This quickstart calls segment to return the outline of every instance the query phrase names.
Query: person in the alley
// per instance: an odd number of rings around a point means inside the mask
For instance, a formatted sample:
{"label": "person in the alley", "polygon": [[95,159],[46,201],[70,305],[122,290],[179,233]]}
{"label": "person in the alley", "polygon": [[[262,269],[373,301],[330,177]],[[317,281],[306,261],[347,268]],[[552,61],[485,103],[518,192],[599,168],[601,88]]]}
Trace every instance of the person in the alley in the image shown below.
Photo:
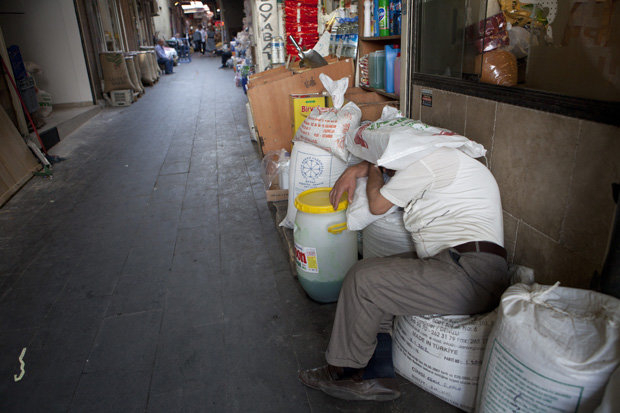
{"label": "person in the alley", "polygon": [[165,68],[165,74],[173,74],[173,60],[167,57],[164,47],[165,42],[163,38],[159,38],[155,47],[155,51],[157,56],[157,60],[158,64],[163,64]]}
{"label": "person in the alley", "polygon": [[392,365],[387,378],[367,368],[377,346],[378,338],[391,331],[393,317],[397,315],[474,314],[490,311],[497,306],[501,295],[510,284],[503,240],[502,208],[498,186],[490,171],[481,163],[455,148],[441,148],[398,172],[384,185],[383,171],[375,165],[365,162],[349,167],[336,182],[330,194],[330,202],[335,206],[346,191],[351,202],[357,178],[368,177],[367,194],[372,214],[383,214],[394,205],[404,208],[403,223],[412,236],[417,254],[360,260],[349,270],[340,292],[332,333],[326,353],[327,366],[300,371],[299,378],[306,385],[336,397],[349,400],[392,400],[400,396]]}

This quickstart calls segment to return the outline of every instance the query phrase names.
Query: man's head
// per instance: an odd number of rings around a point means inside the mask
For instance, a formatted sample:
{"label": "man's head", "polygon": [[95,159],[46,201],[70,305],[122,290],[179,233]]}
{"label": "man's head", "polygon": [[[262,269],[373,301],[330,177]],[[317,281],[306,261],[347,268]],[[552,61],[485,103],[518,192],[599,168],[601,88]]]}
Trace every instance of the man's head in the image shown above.
{"label": "man's head", "polygon": [[158,38],[157,40],[157,44],[163,47],[165,43],[163,38]]}

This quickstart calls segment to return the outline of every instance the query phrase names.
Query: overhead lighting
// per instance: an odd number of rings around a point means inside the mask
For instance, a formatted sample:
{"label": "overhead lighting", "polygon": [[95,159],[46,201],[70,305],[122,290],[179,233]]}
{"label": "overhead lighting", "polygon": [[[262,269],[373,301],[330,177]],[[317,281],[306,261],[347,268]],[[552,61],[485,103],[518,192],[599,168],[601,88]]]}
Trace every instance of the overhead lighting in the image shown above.
{"label": "overhead lighting", "polygon": [[182,4],[181,6],[185,14],[196,13],[209,12],[210,10],[208,6],[203,4],[201,1],[190,1],[189,4]]}

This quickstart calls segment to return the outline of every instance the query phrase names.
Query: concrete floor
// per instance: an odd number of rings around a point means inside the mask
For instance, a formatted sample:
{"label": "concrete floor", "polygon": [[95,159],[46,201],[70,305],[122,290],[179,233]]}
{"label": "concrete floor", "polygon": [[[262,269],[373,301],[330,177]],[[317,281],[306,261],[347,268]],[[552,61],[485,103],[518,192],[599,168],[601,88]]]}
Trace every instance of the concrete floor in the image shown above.
{"label": "concrete floor", "polygon": [[[290,270],[288,260],[266,201],[260,175],[260,159],[256,145],[249,138],[243,91],[234,85],[232,70],[218,70],[219,59],[196,56],[191,63],[177,66],[175,75],[165,76],[138,101],[128,108],[107,108],[53,148],[53,153],[67,159],[55,166],[53,179],[35,177],[0,210],[0,412],[146,412],[448,412],[459,411],[402,379],[403,398],[389,403],[344,402],[304,387],[297,379],[297,369],[323,365],[335,304],[321,305],[307,299]],[[25,373],[19,382],[19,357],[25,347]]]}

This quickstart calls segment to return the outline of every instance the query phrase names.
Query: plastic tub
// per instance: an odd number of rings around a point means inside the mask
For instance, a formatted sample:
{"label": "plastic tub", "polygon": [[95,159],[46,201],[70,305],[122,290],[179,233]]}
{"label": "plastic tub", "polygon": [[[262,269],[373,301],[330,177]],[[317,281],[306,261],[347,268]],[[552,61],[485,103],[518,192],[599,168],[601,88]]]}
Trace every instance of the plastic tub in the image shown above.
{"label": "plastic tub", "polygon": [[348,204],[346,196],[342,197],[336,212],[329,201],[329,192],[332,188],[315,188],[302,192],[295,200],[295,206],[298,210],[296,215],[294,229],[295,258],[298,277],[300,283],[308,295],[315,301],[326,303],[337,301],[342,284],[348,270],[358,260],[357,232],[348,230],[346,226],[346,208]]}

